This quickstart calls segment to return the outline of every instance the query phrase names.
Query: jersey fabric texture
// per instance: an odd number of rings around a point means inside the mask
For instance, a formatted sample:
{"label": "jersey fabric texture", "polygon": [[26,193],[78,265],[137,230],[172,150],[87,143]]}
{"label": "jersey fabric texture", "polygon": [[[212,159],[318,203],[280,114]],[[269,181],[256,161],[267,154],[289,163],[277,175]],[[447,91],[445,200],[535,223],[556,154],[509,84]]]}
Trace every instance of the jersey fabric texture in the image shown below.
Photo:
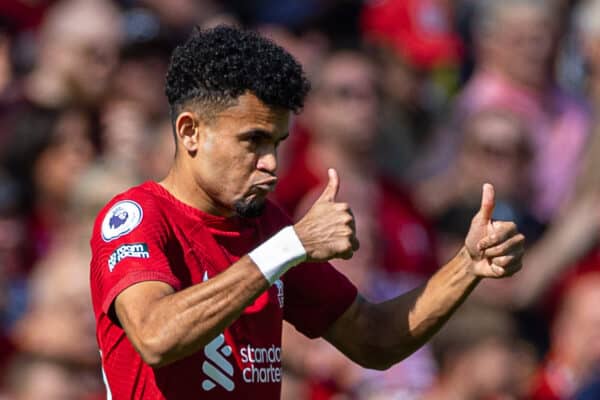
{"label": "jersey fabric texture", "polygon": [[100,213],[95,224],[91,241],[92,254],[90,279],[93,305],[97,324],[97,337],[107,389],[114,400],[129,399],[279,399],[281,382],[281,341],[282,319],[286,320],[308,337],[319,337],[351,304],[357,296],[356,288],[328,263],[304,263],[290,270],[250,305],[234,323],[202,349],[188,357],[155,370],[143,362],[117,321],[112,307],[115,299],[126,288],[143,281],[163,281],[178,291],[213,278],[279,230],[291,223],[288,217],[269,201],[262,217],[251,219],[218,217],[204,213],[179,201],[156,182],[147,182],[115,197]]}

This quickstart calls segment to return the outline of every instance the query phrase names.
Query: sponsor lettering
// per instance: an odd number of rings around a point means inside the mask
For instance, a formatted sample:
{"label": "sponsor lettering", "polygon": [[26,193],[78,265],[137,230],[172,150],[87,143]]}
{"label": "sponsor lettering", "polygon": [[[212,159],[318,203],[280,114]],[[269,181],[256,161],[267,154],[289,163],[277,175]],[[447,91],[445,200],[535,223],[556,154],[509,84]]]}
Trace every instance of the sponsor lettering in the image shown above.
{"label": "sponsor lettering", "polygon": [[121,261],[126,258],[141,258],[145,259],[150,258],[150,254],[146,243],[138,243],[134,244],[126,244],[122,245],[115,250],[109,257],[108,262],[109,271],[112,272],[116,266]]}
{"label": "sponsor lettering", "polygon": [[[255,347],[249,344],[240,348],[240,358],[245,367],[242,371],[242,378],[245,383],[252,384],[259,384],[280,383],[282,379],[281,356],[281,347],[273,345],[269,347]],[[202,370],[206,377],[201,384],[204,391],[210,391],[218,387],[230,392],[235,390],[234,374],[235,370],[228,358],[232,356],[233,348],[225,343],[225,335],[221,334],[204,347],[204,354],[206,358],[202,366]],[[283,308],[283,283],[279,280],[274,283],[278,289],[278,300]],[[203,275],[203,282],[209,280],[206,270]]]}
{"label": "sponsor lettering", "polygon": [[282,378],[281,357],[281,348],[274,345],[270,347],[255,347],[248,345],[240,350],[241,361],[246,364],[250,363],[251,365],[243,369],[242,374],[243,380],[247,383],[280,383]]}

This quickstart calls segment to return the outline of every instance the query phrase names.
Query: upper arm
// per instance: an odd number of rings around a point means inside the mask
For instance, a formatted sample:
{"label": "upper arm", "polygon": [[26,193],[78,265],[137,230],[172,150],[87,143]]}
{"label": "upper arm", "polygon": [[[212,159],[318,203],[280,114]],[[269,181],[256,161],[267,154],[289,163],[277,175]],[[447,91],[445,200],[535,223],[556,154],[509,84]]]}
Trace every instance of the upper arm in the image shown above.
{"label": "upper arm", "polygon": [[358,295],[355,301],[341,317],[335,322],[325,334],[324,338],[349,358],[363,367],[380,370],[388,369],[397,362],[412,353],[407,344],[402,338],[408,334],[407,327],[402,324],[401,329],[397,331],[392,330],[394,325],[391,321],[397,313],[392,312],[381,304],[375,304],[368,301]]}
{"label": "upper arm", "polygon": [[142,326],[146,319],[150,314],[156,302],[168,295],[174,293],[174,289],[169,285],[163,282],[157,281],[145,281],[133,285],[127,288],[116,297],[114,304],[115,315],[121,325],[128,335],[137,331]]}
{"label": "upper arm", "polygon": [[[92,253],[92,265],[91,278],[96,300],[102,309],[115,323],[115,300],[122,292],[139,283],[149,281],[161,281],[179,291],[181,283],[176,271],[177,265],[172,265],[167,254],[169,232],[161,212],[153,201],[135,199],[115,202],[100,214],[95,226],[91,241]],[[125,222],[115,220],[122,216]]]}
{"label": "upper arm", "polygon": [[324,334],[341,315],[345,313],[356,299],[357,291],[353,284],[328,263],[306,263],[291,269],[283,277],[285,299],[284,318],[289,322],[299,331],[306,336],[312,338],[323,336]]}
{"label": "upper arm", "polygon": [[369,364],[368,355],[373,353],[370,348],[371,328],[369,321],[369,316],[370,303],[361,296],[357,295],[356,299],[344,313],[332,324],[323,337],[334,346],[348,357],[359,364],[364,366],[373,367]]}
{"label": "upper arm", "polygon": [[[152,354],[145,350],[149,343],[147,338],[153,336],[151,330],[152,324],[147,322],[152,319],[152,310],[156,308],[157,302],[174,293],[174,289],[166,283],[158,281],[146,281],[132,285],[121,292],[116,298],[114,302],[114,307],[115,315],[130,341],[137,350],[140,355],[144,358],[146,354]],[[153,360],[144,360],[148,362]]]}

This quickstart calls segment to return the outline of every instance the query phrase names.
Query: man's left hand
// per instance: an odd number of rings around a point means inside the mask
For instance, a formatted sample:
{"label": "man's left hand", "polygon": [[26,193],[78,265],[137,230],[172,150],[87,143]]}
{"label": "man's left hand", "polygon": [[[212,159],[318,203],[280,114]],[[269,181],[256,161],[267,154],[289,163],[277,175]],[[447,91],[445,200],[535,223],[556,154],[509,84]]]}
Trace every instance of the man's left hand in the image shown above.
{"label": "man's left hand", "polygon": [[492,221],[492,215],[495,204],[495,193],[492,184],[484,184],[480,209],[473,219],[465,241],[465,247],[472,261],[472,272],[478,277],[504,278],[512,275],[521,269],[524,250],[525,237],[519,233],[514,222],[504,221]]}

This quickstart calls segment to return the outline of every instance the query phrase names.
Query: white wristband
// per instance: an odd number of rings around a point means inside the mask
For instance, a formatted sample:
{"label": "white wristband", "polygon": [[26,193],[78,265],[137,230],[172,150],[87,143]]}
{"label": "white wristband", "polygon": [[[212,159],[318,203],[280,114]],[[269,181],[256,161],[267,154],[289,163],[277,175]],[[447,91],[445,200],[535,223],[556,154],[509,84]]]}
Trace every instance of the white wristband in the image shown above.
{"label": "white wristband", "polygon": [[306,252],[301,242],[292,226],[287,226],[273,236],[248,254],[249,256],[257,266],[268,281],[271,284],[292,267],[300,263],[306,259]]}

